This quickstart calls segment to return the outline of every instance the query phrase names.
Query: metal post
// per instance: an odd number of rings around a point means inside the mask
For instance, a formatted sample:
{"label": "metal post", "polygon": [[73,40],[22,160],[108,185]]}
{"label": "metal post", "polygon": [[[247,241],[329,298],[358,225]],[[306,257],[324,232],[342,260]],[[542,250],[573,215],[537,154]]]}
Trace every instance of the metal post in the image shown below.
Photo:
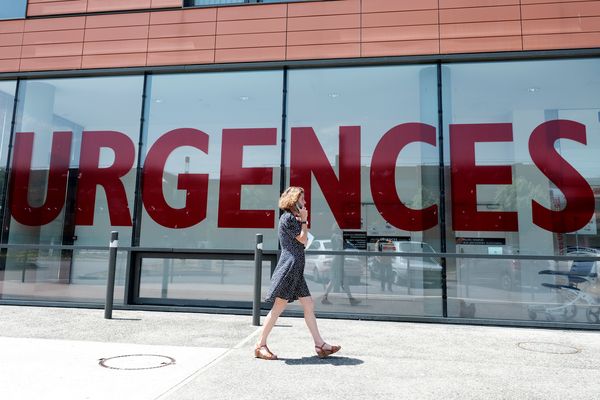
{"label": "metal post", "polygon": [[166,257],[163,261],[162,285],[161,288],[161,298],[167,298],[168,294],[169,279],[171,274],[171,268],[172,259],[167,259]]}
{"label": "metal post", "polygon": [[104,319],[112,319],[112,313],[114,292],[115,280],[116,264],[116,260],[118,244],[118,231],[111,231],[111,239],[109,245],[109,258],[108,273],[107,284],[106,297]]}
{"label": "metal post", "polygon": [[262,269],[262,258],[263,238],[263,234],[256,234],[256,244],[254,256],[255,264],[255,278],[254,285],[253,314],[253,326],[260,326],[260,315],[261,293]]}

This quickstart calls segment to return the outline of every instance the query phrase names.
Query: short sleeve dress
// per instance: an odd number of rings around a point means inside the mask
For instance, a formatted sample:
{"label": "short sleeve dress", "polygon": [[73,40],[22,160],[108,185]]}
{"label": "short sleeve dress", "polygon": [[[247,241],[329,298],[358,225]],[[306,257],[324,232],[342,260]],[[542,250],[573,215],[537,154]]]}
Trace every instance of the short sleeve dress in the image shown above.
{"label": "short sleeve dress", "polygon": [[291,212],[286,211],[280,218],[278,229],[278,235],[281,247],[281,253],[279,261],[271,279],[271,283],[265,302],[274,302],[276,298],[282,298],[292,302],[302,297],[310,296],[310,292],[306,283],[304,276],[305,258],[304,249],[304,245],[295,238],[301,233],[302,225]]}

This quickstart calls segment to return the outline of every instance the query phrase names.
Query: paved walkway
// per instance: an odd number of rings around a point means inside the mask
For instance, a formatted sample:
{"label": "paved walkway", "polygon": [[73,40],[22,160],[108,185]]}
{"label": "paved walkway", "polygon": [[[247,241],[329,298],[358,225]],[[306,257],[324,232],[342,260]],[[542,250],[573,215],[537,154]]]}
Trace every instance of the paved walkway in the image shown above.
{"label": "paved walkway", "polygon": [[253,359],[252,350],[258,331],[251,323],[251,316],[240,316],[115,310],[111,321],[103,319],[103,310],[0,306],[0,396],[1,400],[102,399],[178,400],[183,399],[437,399],[600,399],[600,332],[596,332],[363,321],[319,320],[320,328],[327,340],[344,346],[339,355],[321,361],[314,354],[310,337],[302,319],[281,317],[268,345],[282,358],[271,362]]}

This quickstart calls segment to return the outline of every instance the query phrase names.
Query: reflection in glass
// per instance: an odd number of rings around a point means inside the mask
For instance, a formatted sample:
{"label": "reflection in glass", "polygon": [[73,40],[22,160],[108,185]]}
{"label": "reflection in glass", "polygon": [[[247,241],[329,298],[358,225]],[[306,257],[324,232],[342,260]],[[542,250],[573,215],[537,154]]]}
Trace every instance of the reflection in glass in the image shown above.
{"label": "reflection in glass", "polygon": [[[119,232],[122,245],[129,245],[131,236],[131,222],[135,189],[135,163],[140,121],[143,77],[80,78],[36,80],[23,80],[20,84],[11,167],[11,217],[9,223],[8,244],[49,245],[105,245],[112,229]],[[56,249],[32,249],[25,251],[9,248],[4,259],[6,271],[3,295],[11,297],[23,297],[69,300],[95,301],[101,298],[102,286],[106,284],[106,279],[93,283],[95,290],[86,291],[93,279],[83,277],[83,272],[93,268],[100,275],[105,274],[107,263],[106,257],[93,255],[88,252]],[[110,180],[106,179],[118,163],[123,172]],[[89,218],[80,219],[83,209],[87,210]],[[118,212],[123,218],[115,220],[113,213]],[[21,284],[13,285],[19,274]],[[80,149],[88,149],[86,155],[81,155]]]}
{"label": "reflection in glass", "polygon": [[[20,212],[21,218],[15,218],[15,209],[10,224],[9,243],[98,245],[107,243],[111,230],[118,230],[123,245],[130,243],[131,233],[131,223],[135,185],[135,167],[141,110],[142,76],[127,77],[79,78],[44,80],[25,80],[21,82],[19,105],[16,118],[16,146],[20,141],[25,155],[28,149],[24,137],[31,136],[31,162],[20,169],[23,178],[18,185],[13,184],[13,196],[17,189],[29,204],[12,204]],[[91,157],[80,161],[83,131],[89,138],[94,137],[93,141],[102,145],[93,168],[100,168],[93,178],[90,173],[84,177],[80,176],[82,161],[89,162]],[[95,190],[95,198],[91,193],[80,191],[83,181],[91,179],[98,180],[97,176],[107,176],[118,160],[123,170],[128,172],[104,185],[93,185],[89,190]],[[27,208],[39,208],[38,213],[44,215],[52,213],[48,223],[37,220],[23,219],[29,212]],[[52,162],[65,157],[64,171],[54,176],[48,174]],[[90,208],[90,220],[76,222],[82,208]],[[43,204],[48,204],[50,198],[54,199],[53,210],[39,209]],[[113,212],[126,216],[124,220],[114,220]],[[60,136],[66,138],[61,145],[53,148]],[[86,195],[85,200],[77,199],[77,195]],[[19,161],[13,153],[13,164]],[[28,183],[25,173],[29,173]]]}
{"label": "reflection in glass", "polygon": [[[449,276],[448,281],[449,299],[448,303],[449,315],[466,318],[481,318],[591,323],[600,323],[600,308],[597,271],[599,262],[583,260],[560,261],[540,260],[486,259],[464,258],[458,265],[456,276]],[[580,249],[570,252],[570,255],[597,256],[600,252],[590,249]],[[535,278],[523,279],[523,276]]]}
{"label": "reflection in glass", "polygon": [[[600,89],[600,59],[570,59],[561,60],[519,61],[452,64],[443,66],[445,155],[448,199],[447,208],[448,239],[446,250],[468,256],[448,262],[448,276],[456,276],[456,294],[448,294],[467,303],[463,298],[477,298],[470,309],[449,307],[450,316],[462,315],[473,307],[477,308],[476,317],[528,319],[526,304],[532,302],[563,304],[555,290],[543,284],[555,275],[539,274],[542,270],[556,271],[565,270],[549,260],[469,259],[468,254],[495,255],[567,255],[574,248],[600,249],[596,211],[600,208],[600,166],[596,157],[600,149],[600,102],[598,96]],[[504,213],[503,220],[514,217],[515,229],[494,228],[493,224],[472,230],[464,229],[464,210],[471,208],[483,217]],[[475,184],[476,204],[470,206],[464,193],[452,193],[452,187],[467,180],[492,178],[497,182]],[[456,160],[464,158],[466,152],[474,152],[474,164],[470,168],[488,168],[485,173],[464,171],[455,174]],[[479,137],[475,143],[458,143],[460,123],[477,129]],[[504,136],[501,141],[488,141],[500,135],[488,125],[473,125],[484,124],[504,124]],[[550,223],[534,211],[536,206],[552,214]],[[576,229],[563,229],[575,220],[581,221]],[[456,142],[451,146],[453,135]],[[477,302],[483,299],[486,305]]]}
{"label": "reflection in glass", "polygon": [[[438,151],[435,146],[416,140],[401,148],[385,174],[373,171],[374,155],[395,132],[393,128],[405,129],[408,123],[425,123],[434,131],[437,124],[436,66],[404,66],[310,69],[289,71],[287,100],[286,167],[295,185],[301,178],[305,190],[310,189],[309,217],[315,241],[308,250],[383,251],[407,251],[395,247],[394,243],[406,241],[422,243],[432,250],[441,247],[436,217],[431,226],[424,228],[397,226],[412,219],[397,217],[403,208],[419,210],[437,206],[439,196],[438,179]],[[341,264],[334,255],[307,255],[305,274],[320,310],[401,315],[441,315],[440,269],[437,263],[430,264],[422,258],[345,256]],[[395,192],[401,204],[389,199],[374,198],[373,181],[387,179],[385,184],[391,192]],[[352,232],[365,234],[366,247],[358,249],[344,235]],[[432,274],[435,281],[430,284],[439,292],[424,291],[427,281]],[[378,244],[383,239],[390,240],[391,248],[382,249]],[[393,209],[388,218],[382,215],[382,208]],[[352,305],[349,298],[357,298],[362,303]],[[356,157],[352,149],[361,149]],[[407,308],[406,298],[413,302]],[[425,126],[417,135],[426,132]],[[311,164],[304,162],[310,156]]]}
{"label": "reflection in glass", "polygon": [[[203,259],[143,258],[141,272],[139,297],[146,299],[166,299],[166,301],[176,299],[239,302],[252,302],[254,286],[254,260]],[[262,281],[262,299],[266,296],[270,281],[271,263],[263,260]]]}
{"label": "reflection in glass", "polygon": [[[281,71],[244,72],[156,75],[148,77],[151,90],[147,99],[148,122],[145,126],[144,168],[145,172],[158,171],[153,178],[157,183],[143,182],[144,204],[140,245],[145,246],[227,249],[252,249],[256,232],[263,232],[266,249],[277,249],[275,225],[278,218],[277,203],[279,196],[279,175],[281,152],[279,145],[282,108],[282,92],[283,76]],[[193,184],[182,186],[179,182],[187,179]],[[164,158],[157,163],[157,154]],[[186,131],[171,132],[184,127]],[[175,215],[166,220],[165,215]],[[228,205],[232,198],[234,206]],[[224,213],[229,213],[225,222]],[[157,198],[161,201],[148,201]]]}
{"label": "reflection in glass", "polygon": [[[56,249],[49,249],[39,250],[34,248],[26,250],[10,249],[7,255],[2,255],[0,260],[6,267],[4,271],[4,278],[0,283],[0,298],[7,300],[30,300],[101,303],[105,302],[108,265],[108,250],[79,250],[71,251]],[[127,252],[118,252],[116,269],[114,302],[122,305],[124,298],[125,272],[127,261]]]}

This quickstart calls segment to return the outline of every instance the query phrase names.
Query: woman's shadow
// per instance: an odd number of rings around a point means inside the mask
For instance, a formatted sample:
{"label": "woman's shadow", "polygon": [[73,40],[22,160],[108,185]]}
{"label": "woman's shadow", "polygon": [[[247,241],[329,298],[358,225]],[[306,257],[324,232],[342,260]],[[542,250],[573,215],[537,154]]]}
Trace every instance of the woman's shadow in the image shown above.
{"label": "woman's shadow", "polygon": [[291,365],[312,365],[329,364],[335,366],[352,366],[359,365],[364,363],[364,361],[360,359],[348,357],[332,356],[325,358],[320,358],[316,356],[309,356],[311,357],[293,358],[279,358],[277,359],[286,363],[284,364]]}

